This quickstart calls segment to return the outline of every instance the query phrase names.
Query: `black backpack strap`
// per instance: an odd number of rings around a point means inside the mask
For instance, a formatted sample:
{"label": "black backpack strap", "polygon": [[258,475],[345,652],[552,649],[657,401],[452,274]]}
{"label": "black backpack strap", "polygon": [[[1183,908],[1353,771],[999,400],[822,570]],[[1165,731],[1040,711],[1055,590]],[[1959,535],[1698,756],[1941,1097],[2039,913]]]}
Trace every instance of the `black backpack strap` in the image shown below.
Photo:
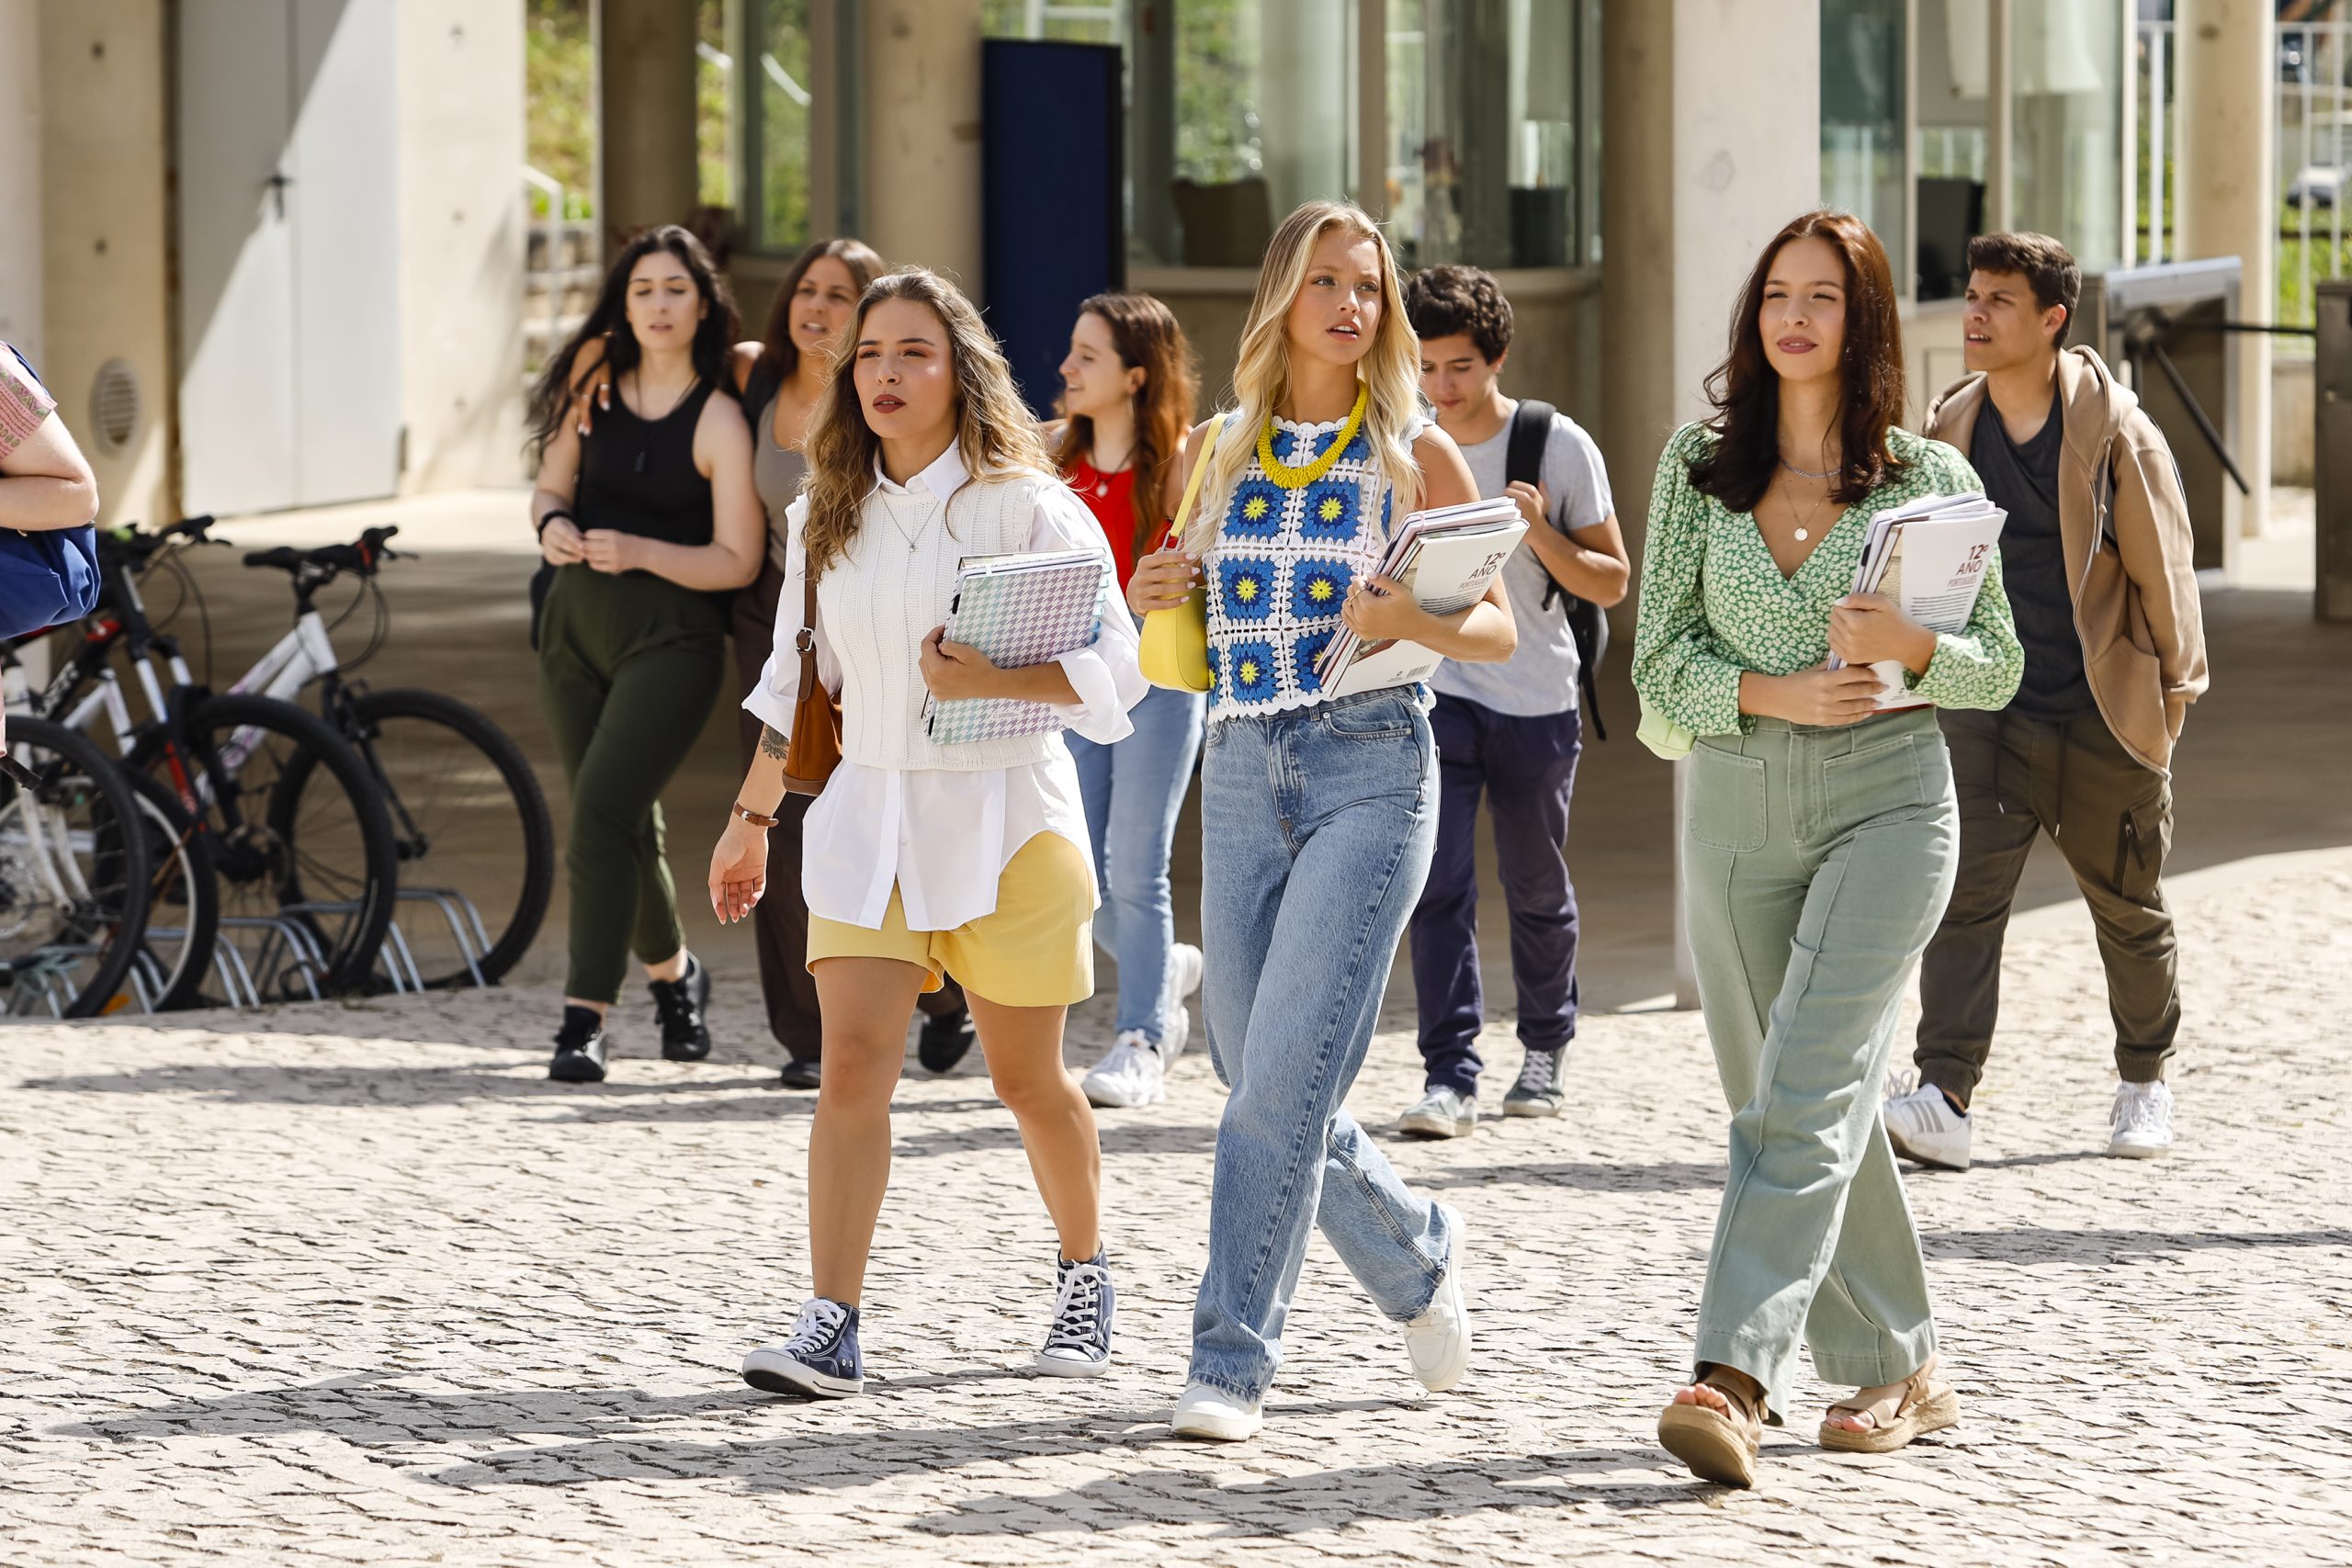
{"label": "black backpack strap", "polygon": [[1542,461],[1556,409],[1552,404],[1529,398],[1519,402],[1511,417],[1505,462],[1505,483],[1521,482],[1540,486]]}

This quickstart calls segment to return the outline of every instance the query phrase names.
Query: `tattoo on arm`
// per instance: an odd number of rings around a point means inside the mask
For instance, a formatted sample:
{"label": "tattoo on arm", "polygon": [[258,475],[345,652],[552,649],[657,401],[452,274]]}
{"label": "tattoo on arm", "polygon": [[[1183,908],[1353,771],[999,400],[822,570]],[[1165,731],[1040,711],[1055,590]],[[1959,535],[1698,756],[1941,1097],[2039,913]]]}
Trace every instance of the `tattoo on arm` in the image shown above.
{"label": "tattoo on arm", "polygon": [[788,738],[774,728],[763,726],[759,747],[763,754],[776,761],[785,761],[788,756]]}

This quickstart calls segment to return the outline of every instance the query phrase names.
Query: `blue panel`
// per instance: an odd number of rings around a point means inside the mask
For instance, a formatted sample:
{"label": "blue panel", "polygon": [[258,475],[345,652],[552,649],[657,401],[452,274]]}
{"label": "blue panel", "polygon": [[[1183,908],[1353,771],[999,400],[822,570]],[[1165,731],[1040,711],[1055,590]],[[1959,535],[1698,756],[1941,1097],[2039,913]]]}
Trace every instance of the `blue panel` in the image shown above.
{"label": "blue panel", "polygon": [[985,311],[1029,403],[1042,416],[1049,414],[1060,390],[1059,367],[1079,303],[1091,294],[1125,286],[1121,54],[1114,47],[1044,41],[990,39],[983,44],[983,183]]}

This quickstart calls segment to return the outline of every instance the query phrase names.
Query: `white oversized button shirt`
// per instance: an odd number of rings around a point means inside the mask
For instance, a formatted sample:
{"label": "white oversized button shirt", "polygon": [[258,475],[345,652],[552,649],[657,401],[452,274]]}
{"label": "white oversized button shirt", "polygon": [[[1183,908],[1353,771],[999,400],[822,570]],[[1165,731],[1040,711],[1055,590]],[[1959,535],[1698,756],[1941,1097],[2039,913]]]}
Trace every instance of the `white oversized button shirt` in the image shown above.
{"label": "white oversized button shirt", "polygon": [[[1078,845],[1091,873],[1093,859],[1075,765],[1058,734],[1041,762],[994,770],[887,769],[842,761],[804,819],[803,889],[810,913],[842,923],[880,930],[895,885],[910,931],[950,931],[994,912],[1001,871],[1023,844],[1041,831],[1057,834]],[[1095,643],[1058,658],[1080,701],[1053,710],[1068,728],[1097,743],[1113,743],[1134,732],[1127,712],[1148,690],[1137,665],[1139,637],[1132,617],[1115,604],[1101,617]],[[796,642],[804,618],[806,496],[787,509],[786,565],[768,665],[741,705],[779,734],[789,735],[801,667]],[[1090,548],[1108,556],[1101,529],[1073,492],[1059,484],[1041,486],[1023,551]],[[926,494],[941,503],[929,526],[944,526],[944,504],[971,477],[953,445],[903,489],[877,472],[878,488],[895,495]],[[841,692],[844,672],[820,617],[816,638],[819,676],[830,691]],[[831,571],[854,571],[854,562],[838,559]]]}

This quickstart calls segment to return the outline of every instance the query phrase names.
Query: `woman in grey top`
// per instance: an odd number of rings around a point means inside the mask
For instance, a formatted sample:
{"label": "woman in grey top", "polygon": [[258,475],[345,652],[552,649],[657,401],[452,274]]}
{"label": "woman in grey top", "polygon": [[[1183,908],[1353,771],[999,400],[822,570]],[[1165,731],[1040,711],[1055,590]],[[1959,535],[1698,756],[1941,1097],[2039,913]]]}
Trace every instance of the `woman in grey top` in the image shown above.
{"label": "woman in grey top", "polygon": [[[771,649],[786,553],[786,510],[800,491],[806,466],[800,448],[807,420],[831,381],[840,338],[867,285],[888,269],[876,253],[856,239],[836,238],[815,242],[799,254],[778,288],[761,344],[739,345],[736,371],[754,435],[754,480],[768,523],[767,558],[758,581],[736,595],[731,624],[740,694],[757,682]],[[811,1089],[818,1086],[820,1032],[817,991],[805,964],[808,913],[801,893],[801,823],[812,797],[786,795],[778,829],[769,835],[768,897],[756,908],[753,923],[762,988],[772,1033],[789,1056],[781,1077],[787,1087]],[[748,768],[759,743],[762,725],[748,714],[738,713],[742,765]]]}

